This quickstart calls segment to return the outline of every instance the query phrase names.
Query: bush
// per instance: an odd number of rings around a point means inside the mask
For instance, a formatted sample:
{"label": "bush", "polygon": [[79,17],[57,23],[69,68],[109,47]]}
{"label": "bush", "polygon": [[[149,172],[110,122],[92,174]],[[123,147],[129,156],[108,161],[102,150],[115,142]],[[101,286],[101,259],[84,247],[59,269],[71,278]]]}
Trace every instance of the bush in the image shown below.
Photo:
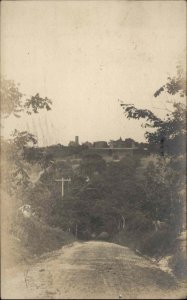
{"label": "bush", "polygon": [[166,230],[162,230],[158,231],[152,231],[145,233],[145,234],[140,242],[140,250],[141,252],[151,256],[157,256],[157,257],[166,255],[170,253],[171,252],[174,245],[176,236],[175,235],[172,231]]}
{"label": "bush", "polygon": [[185,279],[187,275],[187,260],[186,253],[182,252],[177,252],[172,258],[170,262],[170,267],[172,268],[175,275],[176,276],[180,278],[184,278]]}
{"label": "bush", "polygon": [[25,248],[32,254],[40,254],[61,248],[64,245],[72,242],[74,239],[73,235],[58,228],[53,228],[41,222],[35,218],[29,218],[20,217],[14,229],[13,234],[21,241],[21,245]]}
{"label": "bush", "polygon": [[170,231],[166,230],[158,231],[148,230],[137,231],[135,228],[135,231],[124,230],[118,233],[114,236],[112,237],[111,241],[119,244],[125,246],[127,246],[133,249],[138,249],[142,254],[150,256],[159,257],[172,254],[175,250],[176,242],[176,237],[174,233]]}
{"label": "bush", "polygon": [[170,262],[170,266],[173,270],[174,274],[178,277],[182,279],[185,279],[187,275],[187,264],[186,245],[186,232],[184,229],[184,231],[180,233],[176,240],[176,247],[175,252]]}

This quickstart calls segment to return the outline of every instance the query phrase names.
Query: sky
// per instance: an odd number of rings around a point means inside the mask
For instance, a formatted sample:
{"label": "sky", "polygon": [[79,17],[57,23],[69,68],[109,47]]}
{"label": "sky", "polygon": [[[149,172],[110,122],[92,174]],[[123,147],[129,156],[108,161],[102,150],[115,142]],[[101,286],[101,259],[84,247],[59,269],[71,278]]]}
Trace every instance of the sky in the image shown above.
{"label": "sky", "polygon": [[145,141],[144,135],[145,129],[141,127],[141,122],[126,119],[120,106],[118,99],[128,103],[132,103],[138,107],[151,109],[156,113],[164,116],[163,106],[166,99],[164,95],[157,99],[153,97],[154,92],[165,83],[168,76],[176,75],[176,64],[184,63],[186,52],[186,1],[81,1],[1,1],[1,74],[21,85],[19,90],[29,97],[38,93],[43,97],[47,96],[53,101],[52,110],[33,116],[23,115],[18,119],[11,116],[4,124],[3,134],[6,136],[16,128],[20,130],[27,130],[37,135],[39,143],[42,146],[58,143],[65,145],[78,134],[80,142],[117,139],[122,136],[122,140],[130,137],[138,141]]}

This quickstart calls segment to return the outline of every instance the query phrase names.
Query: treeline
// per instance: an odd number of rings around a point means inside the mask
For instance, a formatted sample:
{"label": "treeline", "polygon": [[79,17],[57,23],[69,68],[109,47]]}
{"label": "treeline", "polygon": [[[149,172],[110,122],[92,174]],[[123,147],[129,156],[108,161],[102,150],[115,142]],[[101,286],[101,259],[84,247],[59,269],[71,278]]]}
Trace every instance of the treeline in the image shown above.
{"label": "treeline", "polygon": [[[184,224],[183,214],[185,205],[181,188],[183,181],[180,164],[168,157],[156,159],[155,163],[150,163],[144,171],[141,177],[137,175],[136,171],[140,163],[140,159],[135,157],[128,156],[118,162],[111,162],[107,164],[99,155],[84,156],[78,169],[74,171],[70,163],[64,163],[63,168],[57,164],[51,166],[50,170],[42,175],[40,182],[26,194],[26,201],[38,210],[39,217],[46,221],[51,226],[59,227],[72,233],[81,239],[90,239],[97,236],[102,232],[107,232],[112,240],[119,232],[124,231],[123,243],[131,243],[133,247],[137,247],[147,254],[154,255],[159,255],[171,250],[171,248],[178,234],[182,231]],[[63,177],[71,177],[71,182],[69,190],[65,189],[65,194],[62,200],[61,189],[61,184],[55,179]]]}
{"label": "treeline", "polygon": [[[81,157],[89,153],[98,153],[97,148],[92,147],[90,148],[85,144],[80,145],[66,146],[59,144],[55,145],[52,145],[44,147],[25,147],[24,150],[24,155],[26,160],[33,162],[34,160],[37,161],[47,159],[45,160],[60,159],[65,159],[72,156],[77,157]],[[139,143],[135,142],[136,152],[139,154],[143,154],[147,155],[153,153],[158,153],[160,149],[160,145],[150,145],[147,143]],[[113,149],[108,146],[108,152],[105,153],[108,153],[111,149],[111,154]]]}

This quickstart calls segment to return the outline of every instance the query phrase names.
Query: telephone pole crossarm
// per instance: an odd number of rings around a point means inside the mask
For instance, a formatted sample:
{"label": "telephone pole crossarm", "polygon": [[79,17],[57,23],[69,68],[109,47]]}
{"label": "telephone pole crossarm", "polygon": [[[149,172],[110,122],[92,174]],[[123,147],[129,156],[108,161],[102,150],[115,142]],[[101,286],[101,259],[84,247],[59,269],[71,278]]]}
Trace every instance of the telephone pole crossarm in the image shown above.
{"label": "telephone pole crossarm", "polygon": [[62,194],[61,192],[63,198],[64,195],[64,182],[68,182],[68,192],[69,190],[69,182],[71,182],[71,178],[67,179],[61,178],[63,179],[57,179],[54,181],[58,182],[62,182]]}

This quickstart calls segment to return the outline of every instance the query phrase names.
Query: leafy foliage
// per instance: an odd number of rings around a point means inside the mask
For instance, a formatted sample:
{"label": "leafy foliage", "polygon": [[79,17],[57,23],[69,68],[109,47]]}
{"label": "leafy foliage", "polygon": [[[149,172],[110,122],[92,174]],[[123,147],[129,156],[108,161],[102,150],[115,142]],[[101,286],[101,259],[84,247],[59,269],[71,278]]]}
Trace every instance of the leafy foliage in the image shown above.
{"label": "leafy foliage", "polygon": [[106,163],[100,155],[94,154],[90,154],[83,156],[83,158],[80,167],[80,171],[83,176],[91,176],[96,172],[100,173],[104,171],[106,167]]}
{"label": "leafy foliage", "polygon": [[1,77],[1,91],[0,89],[1,95],[1,115],[5,118],[9,117],[12,113],[15,117],[20,117],[20,112],[25,111],[26,111],[26,113],[30,115],[33,113],[37,113],[42,109],[51,110],[51,107],[52,101],[46,97],[44,98],[40,97],[38,93],[34,96],[31,97],[31,98],[24,101],[23,98],[25,95],[20,92],[19,89],[19,85],[17,84],[12,80],[5,79],[4,77]]}
{"label": "leafy foliage", "polygon": [[[32,183],[29,175],[29,171],[31,166],[25,156],[25,148],[36,145],[37,141],[34,135],[26,131],[21,132],[16,129],[15,128],[10,139],[1,138],[2,160],[1,159],[2,177],[2,189],[9,195],[12,202],[10,207],[14,207],[14,213],[8,225],[9,226],[8,230],[12,232],[16,236],[21,239],[21,244],[31,249],[33,245],[31,244],[35,243],[34,247],[39,251],[44,251],[43,247],[46,247],[46,240],[39,233],[37,237],[36,231],[42,228],[42,231],[46,233],[45,225],[42,227],[40,222],[36,220],[25,219],[23,215],[18,217],[16,217],[18,213],[18,208],[24,204],[30,204],[42,219],[44,222],[49,214],[50,214],[52,199],[51,195],[48,189],[41,184],[35,186]],[[43,99],[37,94],[24,102],[24,96],[19,90],[18,85],[15,84],[14,81],[1,78],[1,114],[3,118],[7,118],[12,114],[16,117],[21,117],[21,112],[25,111],[29,114],[34,113],[38,113],[40,109],[45,109],[49,110],[52,103],[48,98]],[[57,238],[54,239],[55,245],[63,243],[57,243]],[[49,234],[49,239],[51,239],[52,234]],[[47,228],[48,232],[51,228]],[[50,231],[54,233],[54,229]],[[44,245],[40,245],[41,241]]]}
{"label": "leafy foliage", "polygon": [[173,95],[179,93],[181,97],[184,97],[186,94],[186,81],[184,75],[183,68],[182,70],[181,66],[177,66],[177,76],[172,77],[168,77],[168,82],[157,90],[154,94],[155,97],[159,96],[163,91],[165,91],[170,94]]}
{"label": "leafy foliage", "polygon": [[183,207],[183,200],[180,194],[181,189],[184,184],[182,175],[183,174],[179,175],[179,171],[175,169],[173,165],[174,161],[172,157],[168,157],[164,159],[159,158],[155,163],[150,163],[147,168],[145,175],[145,179],[143,183],[146,197],[143,206],[144,210],[149,212],[152,220],[157,220],[162,221],[167,223],[169,227],[173,230],[180,230],[182,225],[181,215]]}
{"label": "leafy foliage", "polygon": [[[176,155],[185,153],[186,124],[186,109],[184,104],[179,102],[178,103],[174,102],[173,105],[173,111],[168,111],[167,118],[163,120],[156,116],[152,111],[145,109],[137,109],[134,105],[130,105],[123,103],[120,104],[124,110],[125,116],[129,119],[143,119],[146,121],[144,127],[155,128],[155,131],[153,132],[146,131],[145,136],[147,140],[150,144],[160,144],[161,148],[162,155],[164,152]],[[172,95],[178,94],[183,98],[186,93],[186,88],[184,76],[181,69],[178,67],[178,77],[168,78],[168,82],[156,91],[154,95],[155,97],[159,96],[161,92],[165,91]]]}
{"label": "leafy foliage", "polygon": [[[145,127],[155,129],[154,132],[146,131],[145,136],[150,145],[160,145],[162,157],[158,157],[148,165],[145,171],[144,177],[137,182],[139,186],[144,192],[144,198],[140,199],[141,203],[139,207],[138,214],[135,214],[135,221],[139,213],[142,217],[141,224],[147,221],[148,226],[146,231],[144,231],[144,238],[142,241],[137,234],[138,230],[133,231],[136,237],[136,246],[142,251],[150,255],[161,255],[171,253],[176,242],[176,238],[184,228],[185,222],[184,218],[185,204],[185,200],[183,191],[185,190],[185,168],[181,166],[185,159],[186,123],[186,106],[181,102],[169,102],[173,104],[173,110],[168,112],[165,119],[161,119],[155,115],[152,111],[145,109],[139,109],[132,105],[121,103],[123,109],[125,114],[128,119],[145,119]],[[186,86],[185,77],[181,68],[178,67],[177,77],[169,77],[167,83],[158,89],[153,95],[157,97],[164,92],[170,95],[178,95],[183,98],[186,94]],[[126,239],[129,239],[129,233],[125,232]],[[142,229],[139,234],[142,234]],[[155,147],[156,151],[159,149]],[[158,228],[158,223],[160,227]]]}
{"label": "leafy foliage", "polygon": [[15,148],[16,147],[18,149],[22,149],[27,146],[29,145],[31,146],[36,144],[37,142],[36,137],[32,134],[26,131],[23,131],[21,132],[15,129],[11,136],[13,137],[13,139],[9,141],[12,142]]}
{"label": "leafy foliage", "polygon": [[[90,238],[92,233],[98,234],[103,231],[107,231],[110,234],[115,234],[119,229],[125,218],[129,217],[129,225],[131,220],[137,212],[141,203],[140,199],[145,196],[143,190],[135,184],[135,170],[138,164],[136,160],[129,157],[126,159],[122,160],[118,163],[111,163],[103,169],[101,173],[92,174],[90,182],[85,181],[84,176],[80,175],[72,181],[71,193],[64,198],[62,212],[64,222],[62,226],[70,227],[74,233],[77,224],[78,230],[78,238]],[[95,164],[95,168],[92,168],[93,171],[99,165],[97,160],[93,162],[91,157],[91,167]],[[87,171],[84,175],[88,175]],[[90,165],[87,161],[88,167]]]}
{"label": "leafy foliage", "polygon": [[41,98],[38,93],[34,96],[32,96],[29,100],[28,98],[24,104],[24,108],[26,109],[27,114],[31,115],[33,113],[31,112],[38,113],[40,109],[44,109],[44,107],[47,111],[51,110],[51,107],[52,101],[46,97],[45,98]]}
{"label": "leafy foliage", "polygon": [[161,121],[162,122],[160,118],[156,117],[154,113],[149,110],[145,109],[137,109],[134,105],[128,106],[130,105],[122,103],[120,104],[124,109],[125,115],[126,115],[128,119],[134,118],[132,119],[138,119],[142,118],[149,122],[150,123],[146,123],[145,127],[156,127],[160,126]]}
{"label": "leafy foliage", "polygon": [[15,115],[13,116],[19,117],[18,113],[19,113],[23,110],[22,106],[22,102],[21,100],[23,96],[23,94],[19,91],[18,87],[19,86],[15,84],[14,81],[5,79],[4,77],[1,77],[1,85],[0,89],[1,95],[1,113],[6,119],[12,113]]}

